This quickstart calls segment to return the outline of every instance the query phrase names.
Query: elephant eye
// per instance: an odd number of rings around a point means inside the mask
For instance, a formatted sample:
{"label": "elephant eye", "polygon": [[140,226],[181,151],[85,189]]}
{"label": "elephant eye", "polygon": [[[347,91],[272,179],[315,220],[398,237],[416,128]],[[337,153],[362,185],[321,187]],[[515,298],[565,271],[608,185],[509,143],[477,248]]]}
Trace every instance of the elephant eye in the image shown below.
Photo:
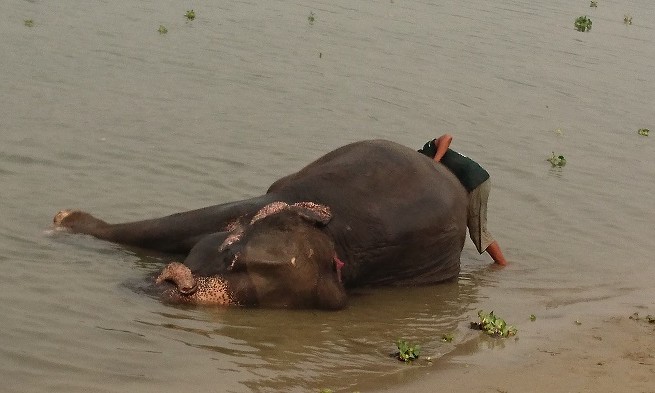
{"label": "elephant eye", "polygon": [[225,261],[228,267],[227,268],[228,271],[238,271],[243,270],[244,266],[240,263],[238,263],[239,261],[240,253],[235,253],[230,250],[228,250],[228,252],[225,257]]}

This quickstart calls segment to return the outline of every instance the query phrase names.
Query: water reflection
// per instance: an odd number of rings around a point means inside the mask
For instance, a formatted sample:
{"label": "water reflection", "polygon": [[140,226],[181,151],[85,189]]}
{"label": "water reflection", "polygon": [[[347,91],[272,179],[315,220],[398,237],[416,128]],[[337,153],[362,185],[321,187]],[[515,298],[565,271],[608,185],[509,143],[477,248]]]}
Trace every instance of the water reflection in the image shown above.
{"label": "water reflection", "polygon": [[478,276],[463,272],[458,280],[428,287],[404,288],[374,288],[359,290],[351,294],[349,307],[341,311],[245,309],[241,308],[191,308],[168,306],[169,311],[159,313],[156,321],[138,321],[149,328],[169,331],[171,340],[180,341],[199,355],[217,363],[220,370],[239,371],[237,379],[251,391],[276,391],[303,392],[328,387],[332,389],[353,389],[364,380],[369,385],[380,376],[392,374],[405,370],[409,366],[390,357],[396,350],[394,342],[400,338],[422,345],[422,359],[411,367],[428,367],[427,357],[437,358],[454,349],[454,344],[442,342],[442,334],[453,332],[471,315],[472,305],[476,302],[479,286],[487,284],[485,272]]}

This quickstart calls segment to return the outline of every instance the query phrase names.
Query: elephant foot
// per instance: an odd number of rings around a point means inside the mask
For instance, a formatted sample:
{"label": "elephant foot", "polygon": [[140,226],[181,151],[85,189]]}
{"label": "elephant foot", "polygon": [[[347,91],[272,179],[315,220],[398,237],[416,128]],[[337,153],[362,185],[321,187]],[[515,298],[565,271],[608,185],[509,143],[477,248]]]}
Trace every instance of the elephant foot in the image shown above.
{"label": "elephant foot", "polygon": [[197,291],[197,283],[190,270],[186,265],[178,262],[171,262],[165,267],[156,280],[156,284],[160,284],[166,281],[172,282],[177,288],[180,294],[185,295],[191,295]]}
{"label": "elephant foot", "polygon": [[107,225],[105,222],[94,217],[88,213],[82,211],[65,209],[58,212],[53,219],[53,225],[57,228],[62,228],[69,229],[73,232],[78,233],[83,233],[95,235],[97,231]]}
{"label": "elephant foot", "polygon": [[75,214],[73,213],[79,213],[77,212],[72,210],[66,209],[67,210],[62,210],[57,213],[54,217],[53,220],[53,224],[58,227],[67,227],[66,223],[70,221],[70,217]]}

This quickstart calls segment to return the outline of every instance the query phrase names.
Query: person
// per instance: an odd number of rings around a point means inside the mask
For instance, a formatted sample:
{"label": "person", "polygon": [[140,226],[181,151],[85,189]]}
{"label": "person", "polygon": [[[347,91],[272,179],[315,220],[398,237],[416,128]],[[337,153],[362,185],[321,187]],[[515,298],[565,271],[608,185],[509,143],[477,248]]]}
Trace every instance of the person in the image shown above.
{"label": "person", "polygon": [[475,161],[449,148],[453,138],[447,133],[438,138],[427,142],[419,152],[443,164],[457,177],[468,193],[469,199],[468,204],[467,223],[470,237],[480,254],[487,252],[498,265],[505,266],[507,262],[498,243],[487,230],[487,205],[490,189],[489,173]]}

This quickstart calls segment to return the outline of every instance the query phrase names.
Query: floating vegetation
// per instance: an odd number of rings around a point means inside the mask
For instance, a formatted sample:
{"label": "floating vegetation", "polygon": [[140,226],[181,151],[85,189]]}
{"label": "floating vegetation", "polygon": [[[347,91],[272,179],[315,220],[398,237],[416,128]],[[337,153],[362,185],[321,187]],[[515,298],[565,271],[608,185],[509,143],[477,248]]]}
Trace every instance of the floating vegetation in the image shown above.
{"label": "floating vegetation", "polygon": [[598,2],[595,0],[591,0],[590,5],[590,7],[596,8],[598,6]]}
{"label": "floating vegetation", "polygon": [[186,11],[185,16],[189,21],[194,20],[196,16],[195,11],[192,9]]}
{"label": "floating vegetation", "polygon": [[530,317],[530,321],[534,322],[535,320],[536,322],[536,316],[533,314],[531,314]]}
{"label": "floating vegetation", "polygon": [[454,334],[452,333],[446,333],[442,335],[441,340],[444,342],[448,342],[448,343],[452,342],[454,338]]}
{"label": "floating vegetation", "polygon": [[507,337],[516,335],[518,331],[515,327],[507,324],[505,320],[496,316],[493,311],[487,314],[482,309],[477,313],[481,322],[471,322],[469,326],[473,329],[480,330],[491,336],[500,337]]}
{"label": "floating vegetation", "polygon": [[308,17],[308,20],[310,24],[313,24],[315,21],[315,15],[311,10],[310,13]]}
{"label": "floating vegetation", "polygon": [[638,321],[642,320],[650,324],[655,324],[655,316],[651,315],[650,314],[644,317],[640,317],[638,312],[635,312],[628,318],[637,321]]}
{"label": "floating vegetation", "polygon": [[412,345],[404,340],[398,340],[396,343],[399,352],[395,356],[400,360],[405,362],[409,362],[414,360],[419,357],[420,349],[420,345]]}
{"label": "floating vegetation", "polygon": [[579,16],[575,21],[574,25],[576,30],[582,32],[586,32],[591,30],[592,25],[592,21],[586,16]]}
{"label": "floating vegetation", "polygon": [[34,25],[34,21],[31,19],[28,19],[24,20],[24,25],[28,27],[33,27]]}
{"label": "floating vegetation", "polygon": [[165,34],[169,31],[168,30],[164,25],[160,25],[157,31],[161,34]]}
{"label": "floating vegetation", "polygon": [[567,161],[563,155],[557,155],[553,152],[552,151],[552,156],[546,160],[550,162],[553,167],[561,167],[565,166]]}
{"label": "floating vegetation", "polygon": [[625,14],[624,17],[624,24],[628,25],[632,25],[632,16]]}
{"label": "floating vegetation", "polygon": [[637,133],[640,135],[645,136],[649,136],[649,129],[643,128],[642,128],[637,131]]}

